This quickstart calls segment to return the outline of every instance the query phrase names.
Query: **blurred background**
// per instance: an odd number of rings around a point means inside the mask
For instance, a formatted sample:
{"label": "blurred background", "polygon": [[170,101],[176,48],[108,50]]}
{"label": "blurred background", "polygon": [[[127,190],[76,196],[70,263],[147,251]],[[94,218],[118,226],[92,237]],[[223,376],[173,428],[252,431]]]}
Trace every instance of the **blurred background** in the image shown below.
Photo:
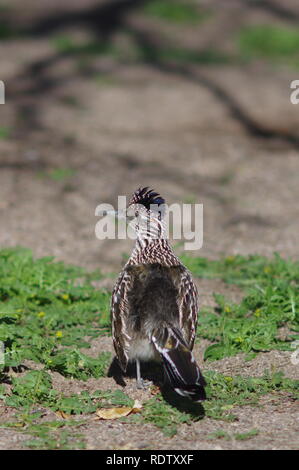
{"label": "blurred background", "polygon": [[0,8],[0,43],[1,61],[0,78],[6,85],[6,104],[0,106],[0,246],[22,245],[32,248],[36,256],[53,255],[68,262],[109,271],[119,269],[124,253],[130,253],[132,241],[116,240],[97,241],[94,231],[97,220],[94,209],[102,202],[116,203],[118,195],[129,195],[140,185],[150,186],[162,193],[168,202],[204,203],[204,242],[202,250],[190,254],[215,258],[222,254],[255,253],[270,255],[275,251],[294,258],[297,254],[299,223],[299,105],[290,104],[290,82],[299,78],[299,4],[297,0],[150,0],[46,0],[40,1],[2,0]]}

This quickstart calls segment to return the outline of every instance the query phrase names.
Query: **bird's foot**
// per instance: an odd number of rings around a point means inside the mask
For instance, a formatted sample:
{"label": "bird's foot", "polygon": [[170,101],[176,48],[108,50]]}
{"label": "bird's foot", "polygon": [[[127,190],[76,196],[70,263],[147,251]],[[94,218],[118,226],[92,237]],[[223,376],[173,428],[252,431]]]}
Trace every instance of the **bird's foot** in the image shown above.
{"label": "bird's foot", "polygon": [[142,378],[138,380],[137,381],[136,383],[137,389],[145,390],[149,388],[153,383],[152,381],[144,380]]}

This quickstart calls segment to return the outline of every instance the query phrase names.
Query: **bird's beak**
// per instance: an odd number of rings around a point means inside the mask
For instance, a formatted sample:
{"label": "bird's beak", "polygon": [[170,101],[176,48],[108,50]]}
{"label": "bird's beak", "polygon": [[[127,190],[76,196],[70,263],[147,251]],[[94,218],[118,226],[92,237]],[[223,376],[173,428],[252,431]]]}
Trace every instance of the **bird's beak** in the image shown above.
{"label": "bird's beak", "polygon": [[104,217],[105,216],[116,217],[114,218],[121,219],[126,219],[126,210],[117,211],[113,210],[107,210],[109,211],[103,210],[99,215]]}
{"label": "bird's beak", "polygon": [[103,217],[105,216],[109,216],[115,218],[119,220],[123,220],[127,222],[128,223],[134,218],[134,214],[130,208],[129,207],[127,208],[122,210],[116,211],[114,210],[102,211],[99,215]]}

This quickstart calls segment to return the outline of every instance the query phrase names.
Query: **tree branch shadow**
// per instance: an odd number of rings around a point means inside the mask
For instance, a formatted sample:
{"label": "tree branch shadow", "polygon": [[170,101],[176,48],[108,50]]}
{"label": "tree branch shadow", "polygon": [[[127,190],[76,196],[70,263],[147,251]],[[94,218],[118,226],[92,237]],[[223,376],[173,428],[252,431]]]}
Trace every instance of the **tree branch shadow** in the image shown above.
{"label": "tree branch shadow", "polygon": [[205,76],[197,66],[196,70],[191,66],[172,63],[161,60],[158,46],[157,45],[157,39],[147,32],[142,31],[135,28],[131,32],[143,49],[146,63],[164,73],[180,76],[186,80],[199,85],[205,88],[209,91],[225,106],[232,117],[241,124],[245,131],[250,135],[257,138],[268,139],[278,139],[296,148],[299,148],[299,136],[285,129],[276,129],[259,122],[250,115],[225,88],[215,81],[210,78]]}
{"label": "tree branch shadow", "polygon": [[[116,0],[91,7],[85,10],[55,14],[41,19],[34,24],[20,29],[20,34],[38,39],[69,26],[80,26],[92,32],[99,44],[103,47],[110,44],[115,34],[124,29],[133,39],[136,45],[142,52],[141,62],[165,74],[181,77],[206,89],[223,104],[232,118],[242,125],[248,135],[265,140],[277,139],[294,148],[299,148],[299,137],[296,133],[283,128],[275,128],[257,120],[247,111],[227,89],[215,80],[207,77],[199,65],[195,67],[165,59],[161,53],[161,45],[164,39],[143,28],[133,26],[127,20],[128,14],[144,5],[150,0]],[[70,73],[62,78],[53,78],[49,73],[50,67],[54,67],[72,54],[59,51],[48,57],[34,61],[27,66],[21,74],[15,77],[8,90],[9,98],[16,103],[17,113],[27,133],[31,130],[42,128],[40,116],[40,110],[44,95],[48,95],[65,84],[77,78]],[[291,18],[296,14],[267,0],[247,2],[251,6],[270,9],[277,14]]]}
{"label": "tree branch shadow", "polygon": [[270,0],[240,0],[244,3],[249,7],[263,10],[274,15],[280,19],[288,21],[297,25],[299,19],[299,15],[298,13],[287,8],[281,4],[274,3]]}

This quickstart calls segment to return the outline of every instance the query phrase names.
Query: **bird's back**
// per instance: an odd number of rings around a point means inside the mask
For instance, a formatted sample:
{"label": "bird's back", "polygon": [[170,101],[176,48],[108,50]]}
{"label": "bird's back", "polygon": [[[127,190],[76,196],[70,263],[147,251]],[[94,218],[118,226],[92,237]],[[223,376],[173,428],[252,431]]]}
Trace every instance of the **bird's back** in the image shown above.
{"label": "bird's back", "polygon": [[159,264],[146,264],[127,267],[133,279],[132,288],[128,294],[129,312],[127,321],[128,323],[128,331],[135,332],[139,332],[148,335],[155,329],[160,326],[170,323],[179,326],[178,290],[175,282],[180,270],[179,266],[175,267],[166,267]]}
{"label": "bird's back", "polygon": [[180,324],[180,315],[178,302],[179,292],[176,286],[185,267],[179,266],[166,267],[157,263],[153,264],[136,265],[128,267],[132,280],[132,287],[128,294],[128,305],[127,328],[128,333],[131,337],[131,347],[129,353],[130,358],[137,357],[143,359],[162,358],[167,376],[174,389],[180,394],[196,400],[205,400],[204,380],[192,354],[188,340],[188,328],[184,332],[184,325]]}

